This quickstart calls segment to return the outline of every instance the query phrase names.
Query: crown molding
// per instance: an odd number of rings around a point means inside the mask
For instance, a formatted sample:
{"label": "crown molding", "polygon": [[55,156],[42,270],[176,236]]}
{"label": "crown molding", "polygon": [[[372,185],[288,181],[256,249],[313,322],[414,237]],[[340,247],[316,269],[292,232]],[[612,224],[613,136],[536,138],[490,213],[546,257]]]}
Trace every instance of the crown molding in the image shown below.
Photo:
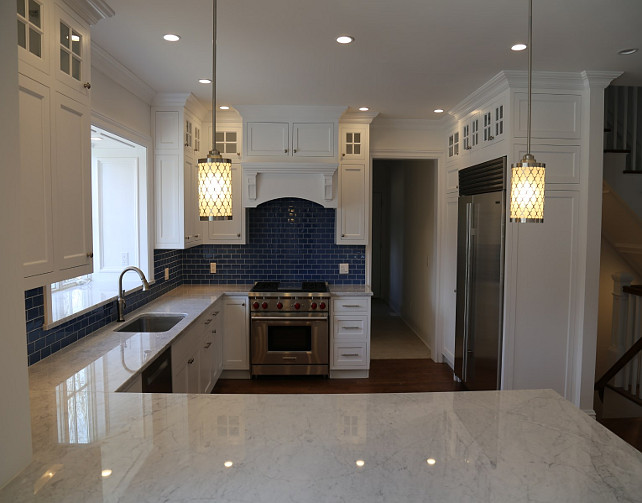
{"label": "crown molding", "polygon": [[105,0],[64,0],[64,3],[68,5],[71,8],[87,22],[91,25],[95,25],[100,20],[115,16],[115,12]]}
{"label": "crown molding", "polygon": [[371,124],[373,120],[378,116],[378,112],[368,111],[346,111],[339,119],[341,123],[358,124]]}
{"label": "crown molding", "polygon": [[91,45],[92,56],[91,61],[92,67],[96,69],[136,96],[147,104],[151,104],[156,93],[155,90],[124,66],[110,54],[92,40]]}
{"label": "crown molding", "polygon": [[616,79],[621,76],[624,72],[618,71],[583,71],[581,74],[586,88],[599,88],[603,89],[607,87]]}
{"label": "crown molding", "polygon": [[393,129],[402,130],[425,131],[441,131],[444,125],[444,121],[443,117],[438,120],[420,119],[392,119],[378,118],[372,122],[372,129]]}
{"label": "crown molding", "polygon": [[509,79],[506,71],[501,71],[480,87],[474,91],[447,112],[458,120],[464,117],[484,103],[494,98],[499,94],[509,88]]}

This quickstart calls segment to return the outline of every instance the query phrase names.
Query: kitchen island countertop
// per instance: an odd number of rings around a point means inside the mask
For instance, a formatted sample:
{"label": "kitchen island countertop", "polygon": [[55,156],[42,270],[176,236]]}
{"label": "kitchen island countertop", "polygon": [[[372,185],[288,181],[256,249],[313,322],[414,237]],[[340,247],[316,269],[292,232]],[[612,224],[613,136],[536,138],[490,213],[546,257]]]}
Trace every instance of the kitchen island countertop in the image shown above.
{"label": "kitchen island countertop", "polygon": [[[118,334],[111,325],[29,368],[34,460],[0,491],[1,502],[254,502],[393,502],[553,502],[578,503],[639,502],[642,494],[642,454],[551,390],[351,395],[200,395],[119,393],[114,391],[144,359],[144,348],[153,343]],[[247,287],[183,286],[142,308],[139,312],[186,312],[191,320],[223,294],[246,294]],[[156,347],[166,347],[167,341],[157,340]]]}

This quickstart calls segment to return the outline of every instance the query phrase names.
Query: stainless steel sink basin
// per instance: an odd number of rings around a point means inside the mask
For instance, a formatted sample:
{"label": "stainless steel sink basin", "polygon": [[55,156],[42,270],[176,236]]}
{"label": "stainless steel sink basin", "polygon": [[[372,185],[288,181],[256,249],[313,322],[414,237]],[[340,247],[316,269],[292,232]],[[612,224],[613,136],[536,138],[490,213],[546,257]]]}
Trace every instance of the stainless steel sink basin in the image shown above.
{"label": "stainless steel sink basin", "polygon": [[187,315],[183,314],[159,313],[148,313],[139,316],[116,330],[118,332],[165,332],[169,330],[182,320]]}

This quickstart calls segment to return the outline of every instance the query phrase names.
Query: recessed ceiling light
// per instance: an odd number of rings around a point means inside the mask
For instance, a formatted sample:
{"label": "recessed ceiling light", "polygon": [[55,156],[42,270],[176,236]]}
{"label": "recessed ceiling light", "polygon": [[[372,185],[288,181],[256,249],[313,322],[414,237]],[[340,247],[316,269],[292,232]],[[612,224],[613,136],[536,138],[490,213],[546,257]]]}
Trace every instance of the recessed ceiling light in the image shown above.
{"label": "recessed ceiling light", "polygon": [[165,34],[163,37],[165,41],[175,42],[179,40],[180,40],[181,37],[175,34]]}
{"label": "recessed ceiling light", "polygon": [[630,55],[636,53],[640,49],[636,48],[628,48],[630,49],[625,49],[618,51],[618,54],[621,55]]}
{"label": "recessed ceiling light", "polygon": [[219,109],[222,110],[229,110],[230,108],[231,107],[224,105],[219,106]]}
{"label": "recessed ceiling light", "polygon": [[436,464],[436,460],[433,458],[428,458],[427,460],[427,464],[432,466]]}
{"label": "recessed ceiling light", "polygon": [[527,45],[522,43],[520,43],[513,45],[511,48],[511,50],[516,51],[516,52],[525,50],[527,47]]}
{"label": "recessed ceiling light", "polygon": [[341,44],[349,44],[353,42],[354,40],[354,38],[350,36],[344,35],[337,37],[336,41]]}
{"label": "recessed ceiling light", "polygon": [[362,111],[369,111],[369,107],[359,107],[359,109],[357,110]]}
{"label": "recessed ceiling light", "polygon": [[102,469],[101,475],[103,478],[107,478],[107,477],[111,476],[112,472],[112,470],[110,469],[104,469],[103,471]]}
{"label": "recessed ceiling light", "polygon": [[357,460],[355,464],[359,467],[363,467],[365,465],[365,461],[360,459],[361,460]]}
{"label": "recessed ceiling light", "polygon": [[210,84],[212,83],[211,79],[203,78],[204,79],[199,79],[199,81],[197,82],[204,84]]}
{"label": "recessed ceiling light", "polygon": [[444,112],[444,110],[440,108],[438,108],[434,110],[434,113],[438,113],[439,114]]}
{"label": "recessed ceiling light", "polygon": [[234,463],[233,462],[228,460],[229,461],[225,461],[224,464],[225,467],[228,468],[232,467]]}

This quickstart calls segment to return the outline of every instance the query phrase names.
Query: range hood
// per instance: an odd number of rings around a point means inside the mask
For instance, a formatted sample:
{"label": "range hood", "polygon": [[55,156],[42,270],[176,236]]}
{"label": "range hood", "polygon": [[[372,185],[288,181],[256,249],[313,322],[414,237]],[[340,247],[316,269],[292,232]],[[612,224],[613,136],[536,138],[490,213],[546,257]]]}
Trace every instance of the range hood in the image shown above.
{"label": "range hood", "polygon": [[327,208],[337,208],[337,176],[338,163],[251,162],[242,163],[243,183],[243,207],[253,207],[270,200],[289,197],[293,197],[310,200]]}

